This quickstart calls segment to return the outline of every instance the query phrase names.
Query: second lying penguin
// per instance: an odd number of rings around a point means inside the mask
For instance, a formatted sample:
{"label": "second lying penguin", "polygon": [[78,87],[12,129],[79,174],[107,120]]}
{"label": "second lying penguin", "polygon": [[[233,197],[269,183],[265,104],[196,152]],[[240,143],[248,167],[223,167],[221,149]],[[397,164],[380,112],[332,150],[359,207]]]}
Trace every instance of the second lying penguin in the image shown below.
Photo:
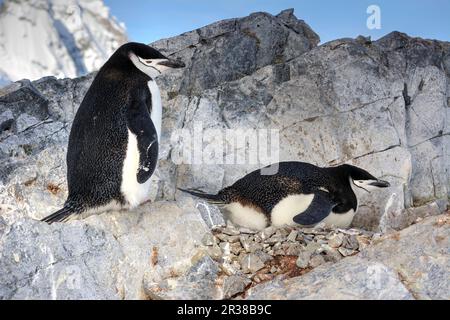
{"label": "second lying penguin", "polygon": [[323,168],[303,162],[280,162],[277,173],[272,175],[265,175],[263,169],[255,170],[237,181],[232,185],[221,190],[216,194],[208,194],[194,190],[180,190],[201,198],[218,205],[222,205],[227,211],[232,222],[244,227],[261,230],[270,224],[275,226],[290,225],[296,225],[311,226],[323,221],[327,226],[343,228],[349,227],[357,210],[358,202],[354,190],[360,188],[367,191],[377,188],[389,187],[389,183],[376,178],[368,172],[358,167],[346,164],[334,167]]}

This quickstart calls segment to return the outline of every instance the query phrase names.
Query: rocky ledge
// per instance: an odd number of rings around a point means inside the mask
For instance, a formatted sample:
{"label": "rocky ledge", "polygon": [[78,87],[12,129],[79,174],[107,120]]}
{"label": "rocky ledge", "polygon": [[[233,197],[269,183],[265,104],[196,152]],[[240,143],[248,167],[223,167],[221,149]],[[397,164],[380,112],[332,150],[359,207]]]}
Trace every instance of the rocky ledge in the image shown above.
{"label": "rocky ledge", "polygon": [[[169,55],[182,58],[187,67],[158,80],[164,105],[162,144],[159,165],[154,177],[153,203],[144,205],[131,212],[112,212],[65,224],[49,225],[36,221],[62,206],[67,194],[65,152],[72,119],[94,75],[73,79],[44,78],[33,82],[22,80],[0,90],[0,297],[4,299],[23,298],[104,298],[108,299],[243,298],[448,298],[449,245],[447,208],[450,192],[450,43],[416,38],[395,31],[376,41],[362,37],[336,40],[318,46],[319,38],[304,21],[297,19],[290,9],[275,15],[256,13],[244,18],[223,21],[152,44]],[[279,160],[300,160],[322,165],[353,163],[390,182],[392,187],[376,193],[359,194],[360,206],[351,230],[266,229],[259,234],[227,225],[217,208],[200,203],[177,192],[177,187],[192,187],[214,192],[262,164],[256,163],[227,165],[222,162],[180,163],[175,160],[186,146],[172,136],[180,128],[192,133],[200,122],[203,128],[223,132],[230,129],[275,129],[279,138]],[[214,135],[204,135],[202,148],[221,148],[224,144]]]}

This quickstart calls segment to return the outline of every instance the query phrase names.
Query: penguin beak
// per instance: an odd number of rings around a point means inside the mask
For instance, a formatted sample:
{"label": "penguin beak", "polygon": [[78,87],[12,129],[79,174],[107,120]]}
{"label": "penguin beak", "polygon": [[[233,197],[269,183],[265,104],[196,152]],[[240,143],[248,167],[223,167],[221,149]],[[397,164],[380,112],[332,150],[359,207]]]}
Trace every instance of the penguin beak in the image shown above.
{"label": "penguin beak", "polygon": [[184,68],[185,66],[185,65],[182,61],[178,60],[170,59],[166,59],[168,60],[164,60],[158,63],[158,65],[164,66],[170,68]]}
{"label": "penguin beak", "polygon": [[372,182],[371,181],[369,185],[380,188],[383,188],[390,187],[390,183],[386,181],[382,180],[376,180]]}

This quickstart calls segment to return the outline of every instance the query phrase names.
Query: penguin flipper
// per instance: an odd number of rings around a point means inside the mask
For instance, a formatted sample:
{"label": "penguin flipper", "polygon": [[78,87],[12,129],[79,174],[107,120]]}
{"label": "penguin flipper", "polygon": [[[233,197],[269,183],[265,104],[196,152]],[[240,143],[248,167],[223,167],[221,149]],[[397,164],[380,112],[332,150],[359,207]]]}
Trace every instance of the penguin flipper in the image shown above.
{"label": "penguin flipper", "polygon": [[157,162],[158,150],[159,145],[157,140],[152,140],[148,145],[142,141],[142,149],[138,139],[138,146],[139,150],[144,149],[146,145],[146,150],[140,151],[140,157],[139,166],[137,174],[137,181],[141,184],[147,181],[153,174],[156,167]]}
{"label": "penguin flipper", "polygon": [[314,197],[308,208],[304,211],[293,218],[294,222],[301,225],[313,225],[318,223],[327,217],[330,213],[333,208],[336,204],[335,202],[330,199],[328,193],[321,191],[314,193]]}
{"label": "penguin flipper", "polygon": [[42,219],[41,221],[46,222],[49,224],[51,224],[55,222],[65,222],[73,215],[77,213],[71,208],[69,207],[63,207],[63,208],[48,216]]}
{"label": "penguin flipper", "polygon": [[137,174],[137,181],[141,184],[146,182],[152,175],[156,167],[158,156],[158,148],[159,150],[158,139],[156,129],[152,121],[146,104],[142,99],[133,103],[128,111],[127,118],[127,124],[130,131],[136,136],[139,154],[139,166]]}

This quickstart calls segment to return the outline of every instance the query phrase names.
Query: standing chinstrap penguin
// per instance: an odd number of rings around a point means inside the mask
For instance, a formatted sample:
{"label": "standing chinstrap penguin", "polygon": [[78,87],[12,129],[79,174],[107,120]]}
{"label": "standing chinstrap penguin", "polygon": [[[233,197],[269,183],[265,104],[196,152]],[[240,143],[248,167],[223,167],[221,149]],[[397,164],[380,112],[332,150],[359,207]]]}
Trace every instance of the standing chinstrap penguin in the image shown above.
{"label": "standing chinstrap penguin", "polygon": [[155,49],[141,43],[127,43],[120,47],[100,69],[85,96],[75,116],[69,138],[67,160],[68,197],[63,208],[42,220],[49,223],[65,221],[74,216],[82,216],[113,209],[132,208],[148,200],[151,185],[150,180],[157,163],[161,130],[162,110],[160,93],[155,80],[158,76],[171,69],[184,67],[183,63],[168,58]]}
{"label": "standing chinstrap penguin", "polygon": [[260,230],[271,224],[275,226],[294,225],[312,226],[321,222],[328,226],[343,228],[349,227],[357,210],[358,201],[354,191],[358,188],[368,191],[378,188],[384,188],[389,186],[388,182],[376,178],[368,172],[358,167],[346,164],[334,167],[324,168],[302,162],[280,162],[278,166],[278,173],[271,175],[262,174],[262,169],[256,170],[244,176],[232,185],[221,190],[216,194],[208,194],[195,190],[179,189],[182,191],[201,198],[224,208],[228,214],[231,221],[241,226]]}

